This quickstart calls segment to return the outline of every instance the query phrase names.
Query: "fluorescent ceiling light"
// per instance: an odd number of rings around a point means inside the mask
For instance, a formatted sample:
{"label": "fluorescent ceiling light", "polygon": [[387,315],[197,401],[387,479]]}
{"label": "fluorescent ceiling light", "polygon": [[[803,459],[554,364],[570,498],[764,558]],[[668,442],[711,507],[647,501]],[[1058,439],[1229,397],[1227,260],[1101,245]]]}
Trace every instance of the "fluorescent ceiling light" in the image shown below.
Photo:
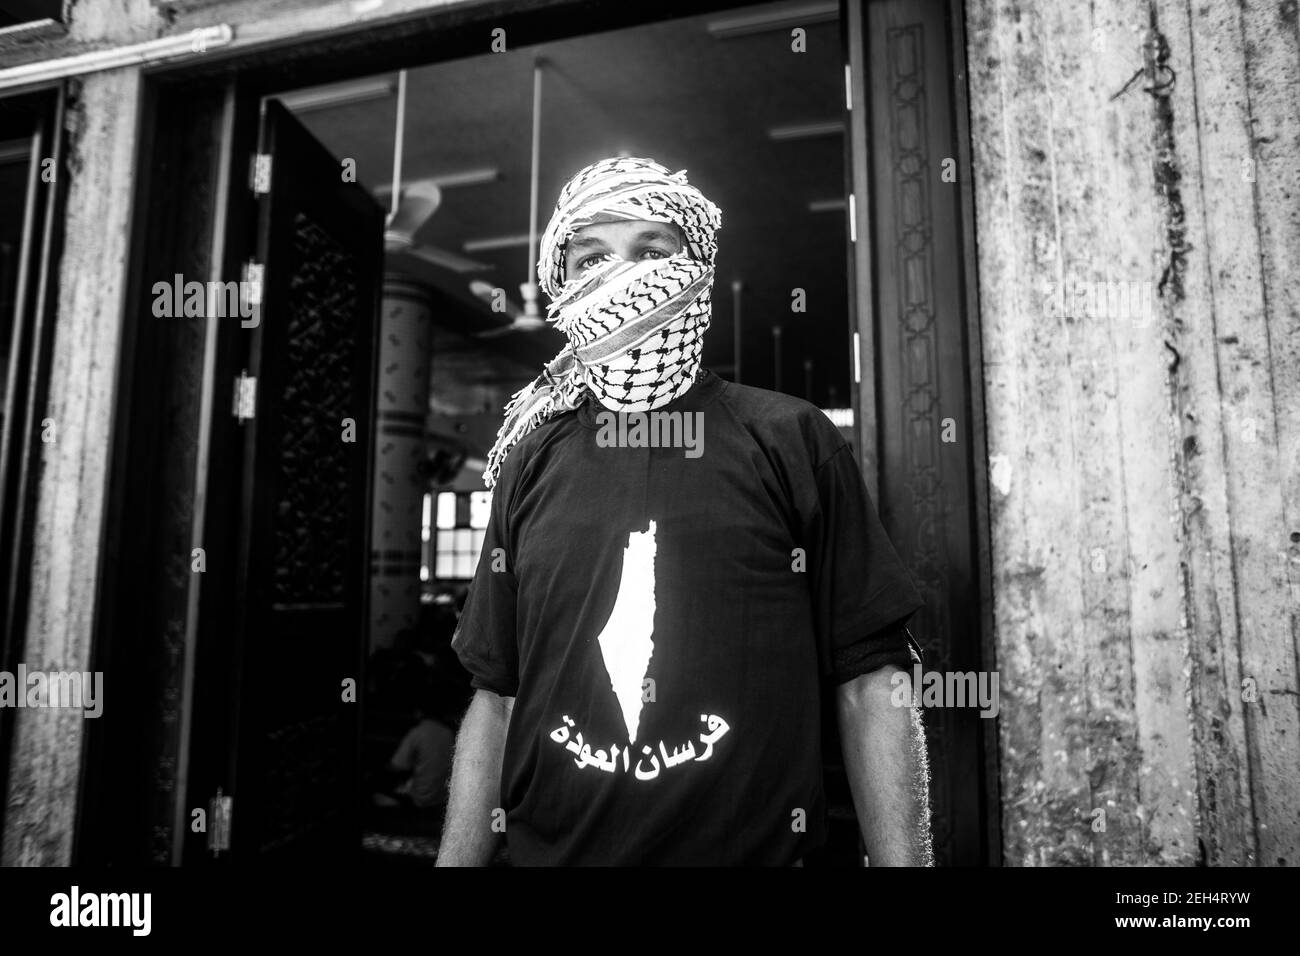
{"label": "fluorescent ceiling light", "polygon": [[488,237],[468,240],[462,244],[463,252],[472,253],[524,246],[528,246],[530,241],[529,235],[525,233],[511,236]]}
{"label": "fluorescent ceiling light", "polygon": [[785,125],[769,127],[767,133],[770,139],[777,141],[784,141],[808,139],[842,135],[844,130],[844,123],[840,120]]}
{"label": "fluorescent ceiling light", "polygon": [[841,211],[845,209],[847,204],[843,197],[827,199],[813,200],[808,203],[808,211],[814,213],[836,211]]}
{"label": "fluorescent ceiling light", "polygon": [[[418,181],[431,182],[442,189],[454,188],[491,183],[501,179],[500,170],[494,167],[481,168],[428,176],[413,176],[407,183]],[[376,194],[391,194],[392,183],[384,183],[375,189]]]}
{"label": "fluorescent ceiling light", "polygon": [[303,112],[386,98],[394,93],[395,83],[391,78],[380,78],[339,84],[275,96],[287,109],[296,112]]}
{"label": "fluorescent ceiling light", "polygon": [[440,188],[451,188],[489,183],[494,182],[500,179],[500,171],[496,168],[480,168],[438,175],[430,177]]}
{"label": "fluorescent ceiling light", "polygon": [[838,20],[838,2],[817,2],[788,6],[777,10],[726,17],[709,22],[706,27],[707,31],[717,39],[731,38],[770,31],[791,29],[816,23]]}

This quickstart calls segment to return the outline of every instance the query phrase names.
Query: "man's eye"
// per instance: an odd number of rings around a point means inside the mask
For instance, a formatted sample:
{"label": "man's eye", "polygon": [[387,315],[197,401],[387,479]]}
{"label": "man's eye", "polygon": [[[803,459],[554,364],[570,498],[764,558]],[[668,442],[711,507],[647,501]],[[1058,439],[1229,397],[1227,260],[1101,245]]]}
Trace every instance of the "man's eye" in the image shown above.
{"label": "man's eye", "polygon": [[662,259],[669,257],[669,253],[657,248],[648,248],[641,253],[641,258]]}
{"label": "man's eye", "polygon": [[581,271],[585,271],[604,259],[608,257],[608,253],[585,256],[575,264],[577,269]]}

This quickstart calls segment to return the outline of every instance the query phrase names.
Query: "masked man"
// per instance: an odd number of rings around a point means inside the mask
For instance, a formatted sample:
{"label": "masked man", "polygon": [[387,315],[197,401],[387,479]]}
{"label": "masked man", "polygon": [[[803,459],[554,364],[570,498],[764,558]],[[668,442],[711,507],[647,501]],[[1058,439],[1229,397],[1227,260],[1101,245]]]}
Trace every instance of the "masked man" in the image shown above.
{"label": "masked man", "polygon": [[821,411],[804,400],[724,381],[700,366],[702,338],[709,324],[719,210],[684,177],[646,159],[618,158],[596,162],[566,184],[540,245],[539,277],[568,346],[509,405],[484,478],[492,493],[485,543],[454,645],[477,690],[458,738],[440,865],[485,864],[504,831],[514,865],[792,865],[825,840],[821,721],[823,695],[833,693],[854,800],[871,864],[930,863],[923,731],[910,702],[913,646],[904,623],[923,604],[881,526],[849,446]]}

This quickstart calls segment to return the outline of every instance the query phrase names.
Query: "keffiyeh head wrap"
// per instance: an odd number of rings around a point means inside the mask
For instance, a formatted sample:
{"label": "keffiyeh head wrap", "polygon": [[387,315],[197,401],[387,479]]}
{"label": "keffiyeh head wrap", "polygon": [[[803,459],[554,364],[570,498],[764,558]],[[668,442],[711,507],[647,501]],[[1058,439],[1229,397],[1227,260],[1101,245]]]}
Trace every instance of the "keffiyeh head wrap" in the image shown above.
{"label": "keffiyeh head wrap", "polygon": [[[709,325],[717,230],[721,219],[718,208],[687,182],[684,170],[675,173],[648,159],[613,157],[580,170],[562,189],[553,215],[541,239],[538,272],[541,288],[552,298],[547,317],[568,339],[568,345],[548,364],[539,377],[511,397],[483,478],[491,490],[510,449],[536,427],[594,396],[604,407],[627,412],[654,410],[687,392],[699,371],[703,334]],[[683,251],[663,259],[628,262],[610,256],[576,277],[565,278],[565,248],[577,230],[588,224],[614,220],[676,223],[686,240]]]}

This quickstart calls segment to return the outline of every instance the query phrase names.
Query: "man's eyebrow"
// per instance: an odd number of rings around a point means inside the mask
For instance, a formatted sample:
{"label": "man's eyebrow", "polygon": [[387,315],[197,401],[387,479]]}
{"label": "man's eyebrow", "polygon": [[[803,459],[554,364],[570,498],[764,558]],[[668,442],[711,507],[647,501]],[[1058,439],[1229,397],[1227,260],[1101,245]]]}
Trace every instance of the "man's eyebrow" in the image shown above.
{"label": "man's eyebrow", "polygon": [[576,237],[570,239],[567,245],[567,249],[584,249],[599,246],[603,246],[607,247],[607,243],[602,239],[596,236],[590,236]]}

